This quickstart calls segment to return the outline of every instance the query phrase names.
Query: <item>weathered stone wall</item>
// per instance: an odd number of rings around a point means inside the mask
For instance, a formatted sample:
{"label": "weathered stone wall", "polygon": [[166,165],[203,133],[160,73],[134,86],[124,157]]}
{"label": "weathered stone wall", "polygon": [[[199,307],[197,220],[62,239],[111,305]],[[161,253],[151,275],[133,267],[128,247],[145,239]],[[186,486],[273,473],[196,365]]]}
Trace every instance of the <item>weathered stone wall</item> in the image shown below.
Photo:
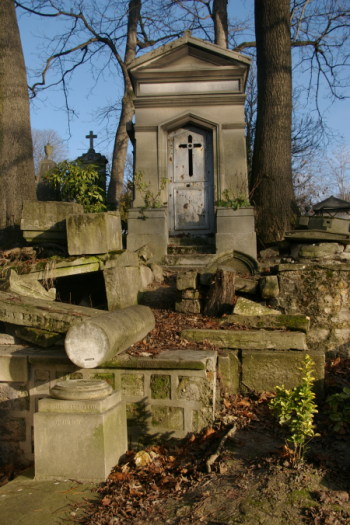
{"label": "weathered stone wall", "polygon": [[350,264],[342,263],[310,263],[308,264],[283,264],[278,266],[278,278],[280,291],[278,297],[272,300],[272,304],[288,314],[301,313],[310,317],[310,329],[307,335],[307,343],[309,348],[327,351],[348,353],[347,347],[350,346]]}
{"label": "weathered stone wall", "polygon": [[183,437],[188,433],[201,429],[213,420],[216,389],[216,352],[168,351],[155,358],[119,358],[107,367],[81,370],[72,364],[61,349],[39,350],[10,345],[0,347],[0,463],[29,464],[33,459],[33,417],[38,407],[38,400],[49,395],[50,390],[58,380],[83,378],[90,379],[104,379],[116,390],[121,392],[127,408],[129,439],[134,442],[145,436],[166,435],[174,437]]}

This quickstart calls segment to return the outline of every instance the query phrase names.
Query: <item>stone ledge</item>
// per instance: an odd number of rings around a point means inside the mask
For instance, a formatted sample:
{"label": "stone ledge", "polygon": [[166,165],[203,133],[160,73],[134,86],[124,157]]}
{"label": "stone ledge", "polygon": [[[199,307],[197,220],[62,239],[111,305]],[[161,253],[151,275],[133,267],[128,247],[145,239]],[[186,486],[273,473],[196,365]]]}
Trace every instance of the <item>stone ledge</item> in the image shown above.
{"label": "stone ledge", "polygon": [[174,369],[193,370],[205,370],[214,371],[216,366],[217,352],[209,350],[208,351],[196,350],[167,350],[153,357],[144,357],[124,355],[117,356],[114,360],[101,364],[98,368],[145,369],[166,369],[170,370]]}
{"label": "stone ledge", "polygon": [[323,351],[311,352],[277,351],[272,352],[264,351],[244,350],[242,353],[242,375],[241,390],[246,389],[256,391],[275,391],[276,387],[283,385],[288,389],[293,388],[300,383],[301,373],[299,369],[304,360],[306,353],[308,353],[315,363],[314,371],[315,383],[315,391],[319,394],[323,394],[324,378],[325,355]]}
{"label": "stone ledge", "polygon": [[296,350],[307,350],[305,334],[301,332],[269,331],[265,330],[225,330],[203,329],[190,329],[181,331],[181,336],[186,339],[198,342],[209,341],[220,348],[230,348],[260,350],[287,350],[291,349]]}

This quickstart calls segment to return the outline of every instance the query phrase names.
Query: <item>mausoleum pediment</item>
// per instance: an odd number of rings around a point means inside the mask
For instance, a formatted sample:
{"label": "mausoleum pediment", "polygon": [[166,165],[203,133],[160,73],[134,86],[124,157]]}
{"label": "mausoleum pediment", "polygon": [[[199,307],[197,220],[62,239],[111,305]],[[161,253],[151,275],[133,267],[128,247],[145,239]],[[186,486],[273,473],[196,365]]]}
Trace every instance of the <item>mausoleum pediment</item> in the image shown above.
{"label": "mausoleum pediment", "polygon": [[244,78],[244,83],[250,64],[250,59],[238,53],[204,41],[185,34],[184,36],[151,52],[145,54],[137,59],[131,64],[130,71],[131,75],[136,79],[152,79],[173,78],[190,75],[192,77],[201,76],[209,73],[211,77],[218,77],[222,78],[235,76]]}

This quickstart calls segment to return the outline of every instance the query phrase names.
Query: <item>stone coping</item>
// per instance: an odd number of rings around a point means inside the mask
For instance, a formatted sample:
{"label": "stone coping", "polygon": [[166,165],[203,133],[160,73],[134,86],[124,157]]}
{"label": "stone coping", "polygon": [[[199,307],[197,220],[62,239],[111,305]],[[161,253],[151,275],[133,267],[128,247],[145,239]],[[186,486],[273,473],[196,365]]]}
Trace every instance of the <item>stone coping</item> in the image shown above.
{"label": "stone coping", "polygon": [[[217,351],[207,350],[179,350],[176,349],[172,350],[167,350],[154,356],[131,356],[127,354],[120,354],[111,361],[103,363],[97,368],[102,368],[154,369],[215,370],[217,355]],[[26,358],[30,364],[39,360],[60,361],[75,366],[68,358],[63,347],[53,347],[49,349],[45,349],[36,347],[28,347],[20,345],[0,345],[0,360],[2,357],[19,358]]]}
{"label": "stone coping", "polygon": [[217,355],[217,351],[207,350],[195,350],[188,349],[184,350],[168,350],[156,355],[152,357],[119,355],[112,361],[101,364],[99,368],[103,368],[158,369],[210,370],[215,371]]}

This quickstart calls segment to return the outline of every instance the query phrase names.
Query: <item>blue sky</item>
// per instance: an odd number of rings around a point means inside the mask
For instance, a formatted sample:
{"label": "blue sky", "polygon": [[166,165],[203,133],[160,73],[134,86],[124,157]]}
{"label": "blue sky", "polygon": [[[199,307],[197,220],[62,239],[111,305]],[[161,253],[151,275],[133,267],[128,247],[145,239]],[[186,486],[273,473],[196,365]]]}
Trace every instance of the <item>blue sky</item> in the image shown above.
{"label": "blue sky", "polygon": [[[113,133],[118,122],[115,114],[108,123],[97,116],[102,107],[115,103],[122,95],[120,79],[116,71],[107,71],[103,78],[93,79],[90,68],[86,66],[75,73],[69,84],[69,102],[75,113],[68,124],[67,114],[62,90],[59,86],[45,91],[31,103],[31,124],[34,129],[54,129],[67,143],[70,159],[75,158],[88,150],[89,141],[85,137],[92,129],[98,136],[94,146],[97,151],[109,157],[113,147]],[[19,20],[20,30],[26,65],[31,79],[33,70],[39,70],[42,64],[41,58],[43,51],[43,35],[51,35],[57,27],[57,19],[44,19],[37,17],[20,15]],[[328,125],[339,137],[343,137],[343,143],[350,148],[350,100],[330,102],[327,95],[321,101],[323,107],[327,108],[326,117]],[[251,0],[240,0],[237,16],[251,8],[252,4]]]}

